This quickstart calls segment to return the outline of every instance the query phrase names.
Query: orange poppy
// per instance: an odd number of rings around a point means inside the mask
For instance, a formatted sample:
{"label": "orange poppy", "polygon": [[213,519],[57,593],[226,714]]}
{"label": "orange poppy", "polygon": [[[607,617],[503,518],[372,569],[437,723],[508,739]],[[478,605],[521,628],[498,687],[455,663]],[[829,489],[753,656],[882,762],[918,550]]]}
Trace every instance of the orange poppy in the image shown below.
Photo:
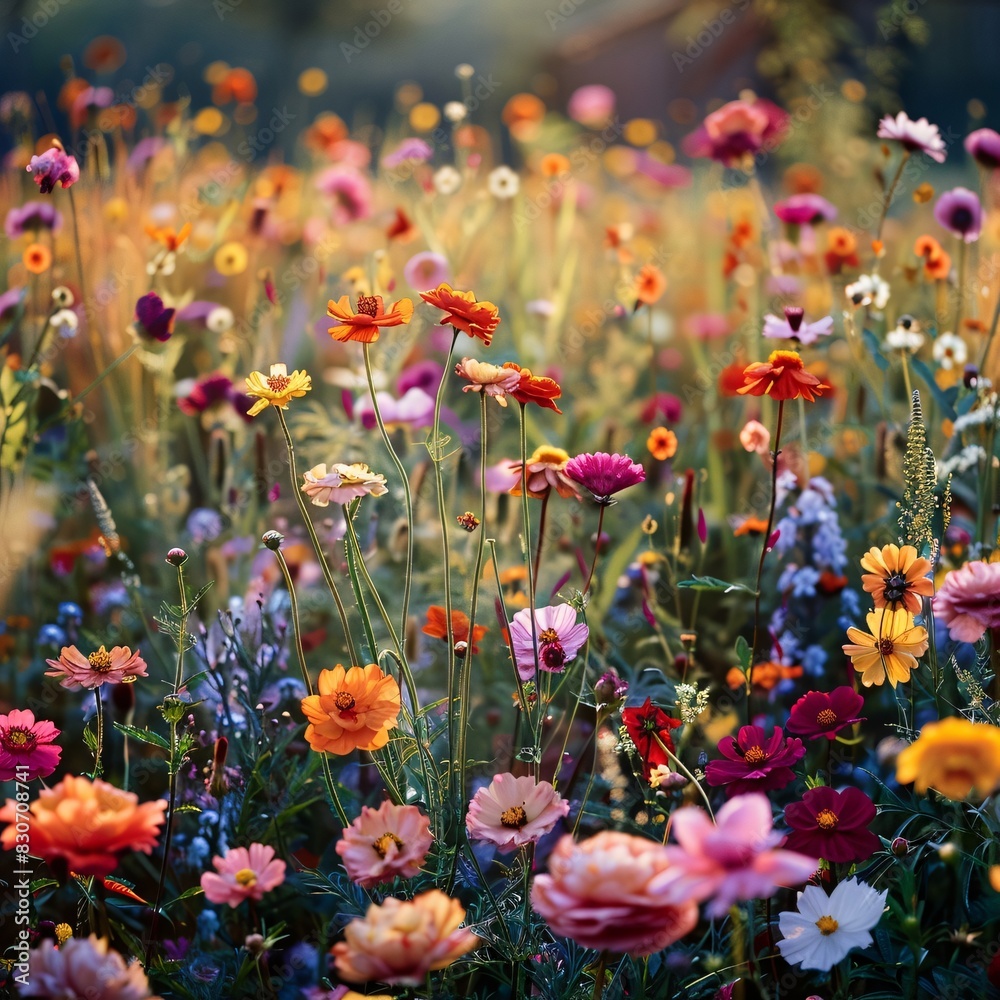
{"label": "orange poppy", "polygon": [[257,85],[253,75],[250,71],[244,68],[232,68],[225,75],[213,88],[212,97],[213,103],[220,105],[232,102],[243,103],[251,103],[257,98]]}
{"label": "orange poppy", "polygon": [[857,248],[857,241],[853,233],[844,227],[837,226],[830,229],[827,234],[827,243],[829,252],[839,257],[847,257],[855,253]]}
{"label": "orange poppy", "polygon": [[357,312],[351,311],[349,296],[344,294],[336,304],[332,300],[328,302],[328,316],[339,321],[339,325],[329,328],[329,334],[339,342],[354,341],[364,343],[371,343],[379,340],[379,327],[392,327],[409,323],[413,312],[413,305],[411,299],[405,298],[392,304],[388,312],[384,311],[384,304],[382,296],[360,294],[357,299]]}
{"label": "orange poppy", "polygon": [[657,461],[665,461],[673,457],[676,453],[678,445],[678,440],[674,432],[665,427],[656,427],[651,432],[646,442],[648,450]]}
{"label": "orange poppy", "polygon": [[810,403],[831,387],[821,382],[819,378],[804,370],[802,358],[797,352],[777,350],[771,353],[767,361],[751,363],[744,371],[745,385],[738,390],[739,394],[749,394],[757,396],[767,395],[779,401],[803,398]]}
{"label": "orange poppy", "polygon": [[486,346],[490,345],[494,333],[500,322],[498,308],[490,301],[477,301],[473,292],[456,290],[446,283],[442,283],[435,289],[420,293],[422,299],[430,304],[444,311],[446,315],[438,321],[440,325],[450,325],[472,337],[482,339]]}
{"label": "orange poppy", "polygon": [[397,723],[401,705],[399,683],[390,675],[386,675],[377,664],[345,668],[339,664],[332,670],[322,669],[318,681],[318,694],[305,697],[301,703],[302,710],[309,722],[304,737],[314,750],[346,755],[355,750],[373,751],[385,746],[389,740],[389,732]]}
{"label": "orange poppy", "polygon": [[951,269],[951,256],[944,250],[936,239],[929,235],[922,235],[915,240],[914,251],[916,255],[924,258],[924,272],[927,277],[936,280],[945,279],[949,276]]}
{"label": "orange poppy", "polygon": [[651,305],[658,301],[662,296],[667,286],[666,280],[660,269],[648,263],[641,268],[635,282],[636,307],[642,304]]}
{"label": "orange poppy", "polygon": [[52,262],[51,252],[44,245],[37,243],[32,243],[25,250],[22,257],[24,265],[28,271],[34,274],[41,274],[48,270]]}
{"label": "orange poppy", "polygon": [[[421,630],[426,635],[446,641],[448,636],[444,607],[432,605],[427,609],[427,621]],[[452,633],[456,648],[460,643],[467,644],[469,637],[469,617],[461,611],[453,610],[451,615]],[[473,654],[477,654],[479,650],[476,644],[488,631],[487,627],[477,624],[475,628],[472,649]]]}
{"label": "orange poppy", "polygon": [[747,516],[734,531],[734,536],[737,537],[745,535],[761,535],[767,530],[768,522],[764,519],[753,516]]}
{"label": "orange poppy", "polygon": [[192,225],[189,221],[183,225],[179,232],[171,226],[158,227],[149,224],[145,228],[146,234],[152,239],[161,244],[170,252],[176,252],[187,239],[192,230]]}
{"label": "orange poppy", "polygon": [[563,413],[553,401],[561,396],[561,388],[555,380],[545,377],[533,375],[529,369],[521,367],[514,362],[507,362],[501,367],[520,372],[521,379],[516,388],[508,393],[518,402],[525,405],[533,402],[541,407],[551,409],[558,413]]}
{"label": "orange poppy", "polygon": [[751,682],[754,687],[766,691],[770,691],[782,680],[801,677],[803,673],[803,667],[798,665],[788,666],[772,661],[755,664],[751,671]]}

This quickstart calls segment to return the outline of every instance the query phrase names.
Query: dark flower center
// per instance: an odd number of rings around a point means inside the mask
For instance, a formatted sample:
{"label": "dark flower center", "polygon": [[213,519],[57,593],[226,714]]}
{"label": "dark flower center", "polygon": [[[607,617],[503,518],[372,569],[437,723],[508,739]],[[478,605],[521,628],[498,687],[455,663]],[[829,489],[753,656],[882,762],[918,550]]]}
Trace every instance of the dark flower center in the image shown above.
{"label": "dark flower center", "polygon": [[961,206],[954,209],[951,214],[951,222],[953,228],[963,233],[971,229],[973,224],[973,214],[969,208]]}
{"label": "dark flower center", "polygon": [[831,830],[838,824],[838,815],[829,809],[823,809],[817,815],[816,820],[818,827],[822,830]]}
{"label": "dark flower center", "polygon": [[804,317],[804,310],[800,307],[785,307],[784,312],[788,323],[793,333],[798,333],[801,327]]}
{"label": "dark flower center", "polygon": [[887,638],[883,638],[877,641],[877,648],[881,655],[890,655],[893,653],[894,647],[892,639]]}
{"label": "dark flower center", "polygon": [[372,842],[372,847],[381,859],[385,858],[388,851],[389,845],[394,843],[398,849],[402,849],[405,843],[394,834],[390,832],[386,832]]}
{"label": "dark flower center", "polygon": [[903,599],[907,592],[908,588],[907,580],[903,574],[897,572],[890,575],[887,580],[884,587],[884,597],[887,603],[896,603]]}
{"label": "dark flower center", "polygon": [[9,752],[25,752],[34,749],[38,739],[35,734],[29,730],[18,727],[0,732],[0,744]]}
{"label": "dark flower center", "polygon": [[816,720],[817,724],[823,727],[830,727],[838,721],[838,716],[836,712],[829,708],[825,708],[818,713]]}
{"label": "dark flower center", "polygon": [[358,313],[365,314],[372,317],[376,316],[378,312],[378,298],[375,296],[359,295],[357,309]]}
{"label": "dark flower center", "polygon": [[562,669],[566,661],[566,654],[560,643],[546,643],[541,650],[541,659],[547,668],[554,671]]}
{"label": "dark flower center", "polygon": [[337,709],[342,712],[346,712],[352,710],[355,706],[356,702],[353,696],[347,692],[342,691],[336,693],[335,704]]}
{"label": "dark flower center", "polygon": [[269,389],[273,392],[280,393],[286,390],[290,383],[290,378],[286,375],[271,375],[266,380]]}
{"label": "dark flower center", "polygon": [[763,762],[768,756],[760,746],[753,746],[745,752],[745,759],[748,763],[755,764]]}
{"label": "dark flower center", "polygon": [[500,817],[501,824],[506,828],[515,829],[520,829],[524,827],[528,821],[526,811],[523,806],[517,805],[503,810]]}

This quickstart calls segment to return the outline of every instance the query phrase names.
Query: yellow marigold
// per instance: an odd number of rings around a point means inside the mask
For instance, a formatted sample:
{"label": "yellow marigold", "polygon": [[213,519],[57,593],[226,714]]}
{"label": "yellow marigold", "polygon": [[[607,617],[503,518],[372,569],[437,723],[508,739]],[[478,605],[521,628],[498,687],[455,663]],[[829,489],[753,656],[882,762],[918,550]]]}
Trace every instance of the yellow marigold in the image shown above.
{"label": "yellow marigold", "polygon": [[295,370],[290,376],[287,371],[287,366],[283,364],[271,364],[268,377],[260,372],[253,372],[246,378],[247,394],[257,400],[248,412],[249,417],[255,416],[269,405],[284,409],[292,399],[302,396],[311,389],[311,377],[304,371]]}
{"label": "yellow marigold", "polygon": [[917,668],[917,659],[928,649],[928,632],[923,626],[914,626],[914,615],[904,608],[895,609],[879,608],[866,615],[870,634],[852,626],[846,631],[851,642],[842,646],[843,650],[851,659],[855,670],[862,674],[861,681],[864,686],[881,685],[887,680],[894,689],[899,681],[908,681],[912,670]]}
{"label": "yellow marigold", "polygon": [[914,783],[915,791],[923,793],[932,788],[948,798],[959,800],[968,799],[974,788],[980,797],[990,794],[1000,783],[1000,728],[987,724],[974,723],[962,718],[952,717],[924,725],[918,739],[897,757],[897,781],[902,784]]}
{"label": "yellow marigold", "polygon": [[318,681],[319,694],[306,697],[301,704],[302,710],[309,722],[305,734],[306,740],[314,750],[344,755],[356,749],[370,751],[384,747],[389,739],[389,730],[396,725],[401,706],[399,685],[392,676],[384,674],[378,665],[353,666],[346,670],[339,663],[334,669],[321,671]]}

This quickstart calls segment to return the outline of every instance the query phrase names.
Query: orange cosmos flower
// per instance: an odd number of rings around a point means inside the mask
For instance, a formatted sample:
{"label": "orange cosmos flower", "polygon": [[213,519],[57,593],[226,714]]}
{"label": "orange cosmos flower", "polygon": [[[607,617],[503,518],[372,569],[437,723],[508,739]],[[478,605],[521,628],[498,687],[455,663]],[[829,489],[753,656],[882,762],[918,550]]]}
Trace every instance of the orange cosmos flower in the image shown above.
{"label": "orange cosmos flower", "polygon": [[[444,608],[440,606],[429,606],[427,612],[427,621],[421,630],[424,634],[446,641],[448,637],[447,627]],[[455,610],[451,614],[452,634],[457,648],[460,643],[468,646],[470,618],[461,611]],[[474,631],[472,650],[473,654],[477,654],[479,650],[476,644],[488,631],[487,627],[477,624]]]}
{"label": "orange cosmos flower", "polygon": [[420,293],[423,300],[444,311],[446,315],[437,322],[442,325],[452,325],[456,330],[461,330],[471,337],[477,337],[489,346],[500,319],[497,307],[490,301],[477,302],[474,292],[454,290],[448,283],[441,283],[436,289]]}
{"label": "orange cosmos flower", "polygon": [[165,247],[168,252],[176,252],[188,238],[192,230],[192,225],[189,221],[183,225],[179,232],[171,226],[158,227],[151,225],[145,226],[145,231],[148,236]]}
{"label": "orange cosmos flower", "polygon": [[635,282],[635,292],[637,300],[636,307],[642,304],[651,305],[658,301],[665,292],[667,285],[666,279],[661,271],[653,265],[647,264],[640,269]]}
{"label": "orange cosmos flower", "polygon": [[801,356],[795,351],[776,350],[770,354],[767,362],[755,362],[744,369],[745,386],[737,390],[739,394],[768,395],[777,400],[789,400],[801,397],[810,402],[815,401],[829,386],[822,383],[820,379],[805,370]]}
{"label": "orange cosmos flower", "polygon": [[971,722],[963,718],[949,717],[936,722],[926,723],[917,740],[903,751],[897,759],[897,781],[901,784],[914,783],[915,791],[925,793],[932,788],[950,799],[963,800],[970,798],[974,788],[980,797],[990,795],[1000,782],[1000,729],[991,725]]}
{"label": "orange cosmos flower", "polygon": [[871,594],[876,608],[888,607],[894,609],[902,606],[913,614],[919,614],[922,608],[922,596],[930,597],[933,593],[933,582],[929,576],[933,567],[927,559],[918,558],[916,548],[910,545],[898,546],[893,543],[880,548],[872,547],[860,560],[862,568],[867,571],[862,577],[863,589]]}
{"label": "orange cosmos flower", "polygon": [[38,243],[31,243],[24,251],[22,258],[25,267],[31,274],[41,274],[48,270],[52,262],[51,252],[43,245]]}
{"label": "orange cosmos flower", "polygon": [[319,694],[306,697],[301,702],[302,710],[310,724],[306,727],[305,738],[314,750],[346,755],[355,749],[369,751],[379,749],[388,743],[390,729],[396,725],[401,705],[399,684],[392,676],[384,674],[378,665],[354,666],[346,670],[339,664],[332,670],[322,669],[318,681]]}
{"label": "orange cosmos flower", "polygon": [[829,252],[841,258],[849,257],[855,253],[857,248],[857,242],[855,236],[850,230],[839,226],[830,228],[827,234],[827,243]]}
{"label": "orange cosmos flower", "polygon": [[522,404],[535,403],[541,407],[551,409],[558,413],[563,413],[553,401],[562,395],[562,389],[557,382],[551,378],[533,375],[529,368],[521,368],[517,363],[507,362],[501,367],[520,373],[521,377],[517,387],[508,393],[517,401]]}
{"label": "orange cosmos flower", "polygon": [[761,535],[767,530],[768,526],[767,520],[752,515],[747,517],[735,528],[733,533],[735,537],[746,535]]}
{"label": "orange cosmos flower", "polygon": [[351,311],[349,297],[344,294],[336,304],[332,300],[328,302],[328,316],[339,321],[339,325],[329,328],[329,334],[339,342],[354,341],[364,343],[371,343],[379,340],[379,327],[392,327],[409,323],[413,313],[413,305],[411,299],[405,298],[392,304],[386,313],[382,296],[359,294],[357,301],[357,312]]}
{"label": "orange cosmos flower", "polygon": [[924,272],[927,277],[935,280],[948,278],[951,268],[951,256],[944,250],[936,239],[929,235],[922,235],[915,240],[914,251],[916,255],[924,258]]}
{"label": "orange cosmos flower", "polygon": [[678,441],[674,432],[665,427],[656,427],[651,432],[646,442],[648,450],[657,461],[665,461],[673,457],[677,453]]}

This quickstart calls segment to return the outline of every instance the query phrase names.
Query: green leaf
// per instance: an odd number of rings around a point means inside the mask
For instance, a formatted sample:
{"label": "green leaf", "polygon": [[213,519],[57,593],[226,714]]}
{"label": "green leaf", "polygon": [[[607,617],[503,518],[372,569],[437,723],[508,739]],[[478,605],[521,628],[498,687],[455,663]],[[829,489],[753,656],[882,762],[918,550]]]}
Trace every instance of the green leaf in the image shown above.
{"label": "green leaf", "polygon": [[735,649],[740,665],[745,673],[749,671],[751,667],[753,654],[748,642],[743,636],[739,636],[736,641]]}
{"label": "green leaf", "polygon": [[91,752],[96,753],[98,746],[96,734],[88,726],[83,729],[83,738],[86,746]]}
{"label": "green leaf", "polygon": [[956,419],[957,415],[953,404],[958,395],[958,387],[954,386],[947,390],[942,390],[936,381],[932,372],[926,364],[914,356],[909,363],[915,373],[924,381],[935,400],[941,408],[945,417],[950,420]]}
{"label": "green leaf", "polygon": [[727,593],[734,592],[743,592],[751,594],[756,593],[744,584],[732,583],[710,576],[698,576],[694,575],[688,580],[679,581],[677,585],[682,588],[691,589],[699,591],[711,591]]}
{"label": "green leaf", "polygon": [[140,742],[155,746],[169,751],[169,743],[163,737],[156,733],[148,730],[138,728],[134,726],[115,722],[114,724],[115,728],[127,736]]}
{"label": "green leaf", "polygon": [[888,370],[890,366],[889,361],[881,352],[878,340],[873,332],[867,329],[863,329],[863,339],[868,350],[877,367],[883,372]]}

